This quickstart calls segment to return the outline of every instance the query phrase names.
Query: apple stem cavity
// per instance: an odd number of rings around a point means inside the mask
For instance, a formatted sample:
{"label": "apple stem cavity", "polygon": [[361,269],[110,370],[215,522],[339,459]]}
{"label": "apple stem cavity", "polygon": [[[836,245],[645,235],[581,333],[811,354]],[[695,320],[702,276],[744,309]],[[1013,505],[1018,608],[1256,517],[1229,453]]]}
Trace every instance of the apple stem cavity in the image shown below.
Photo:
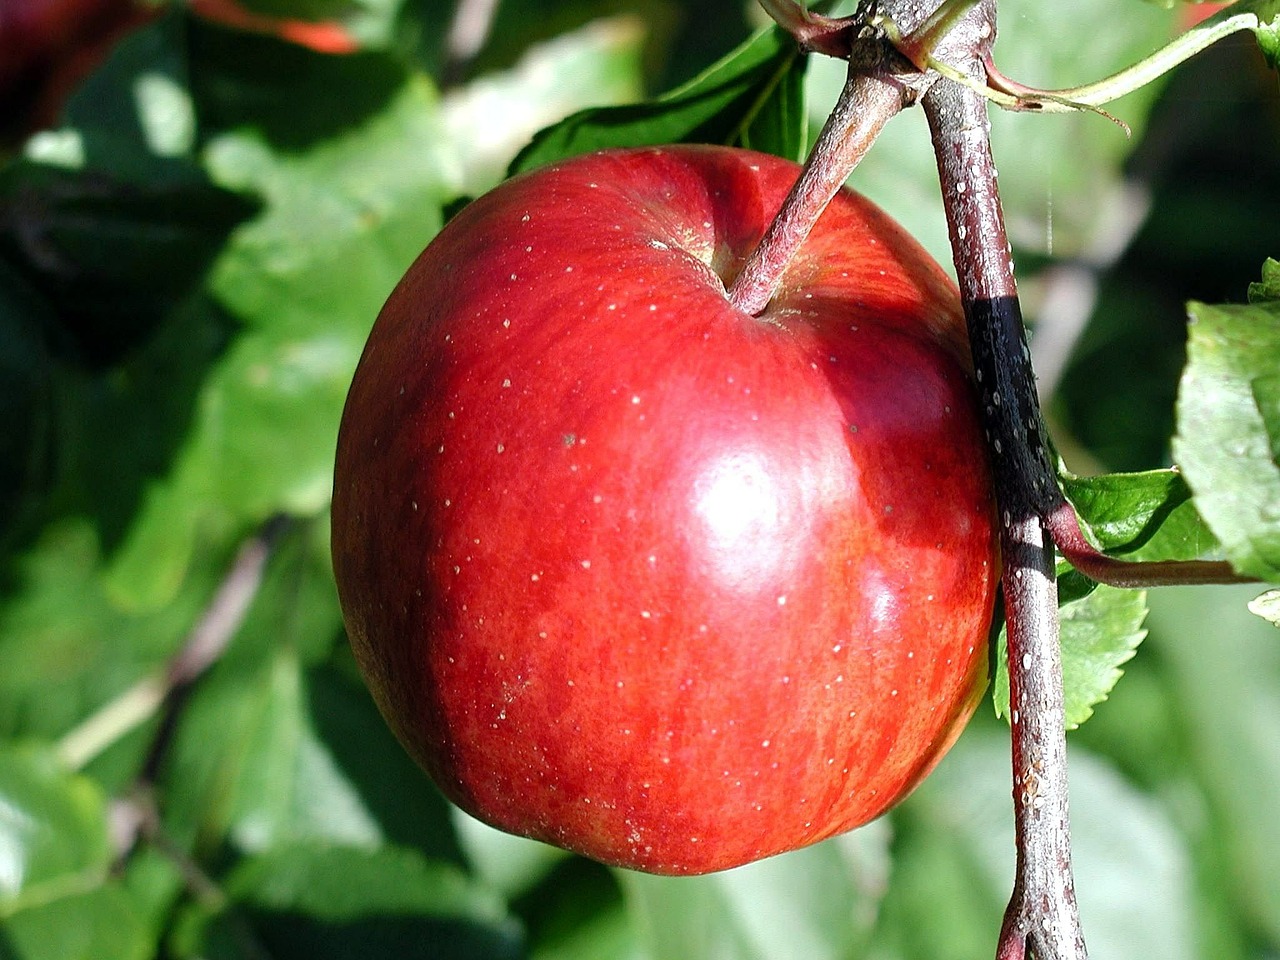
{"label": "apple stem cavity", "polygon": [[726,291],[732,306],[754,317],[762,314],[780,285],[787,267],[810,233],[822,213],[876,139],[888,120],[914,100],[914,92],[887,71],[869,70],[852,57],[846,83],[805,164],[803,171],[762,238]]}
{"label": "apple stem cavity", "polygon": [[[1044,520],[1046,506],[1060,497],[1048,451],[1018,299],[1011,250],[1004,225],[990,140],[986,100],[972,88],[943,77],[934,82],[922,101],[932,132],[956,269],[968,326],[981,410],[995,482],[1002,557],[1002,587],[1007,628],[1017,864],[1015,885],[999,938],[997,960],[1019,960],[1029,948],[1037,960],[1085,960],[1087,953],[1079,920],[1071,862],[1066,741],[1054,544]],[[985,0],[974,7],[963,30],[976,30],[967,69],[977,77],[995,34],[995,0]]]}

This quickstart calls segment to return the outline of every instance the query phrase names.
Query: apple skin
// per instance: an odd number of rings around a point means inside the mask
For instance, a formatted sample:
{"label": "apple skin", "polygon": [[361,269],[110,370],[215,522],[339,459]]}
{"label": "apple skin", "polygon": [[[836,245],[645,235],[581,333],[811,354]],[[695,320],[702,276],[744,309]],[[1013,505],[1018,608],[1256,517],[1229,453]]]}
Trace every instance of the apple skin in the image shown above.
{"label": "apple skin", "polygon": [[987,639],[998,572],[992,495],[957,292],[948,277],[904,231],[865,199],[845,191],[828,207],[761,318],[734,310],[723,287],[758,240],[799,172],[794,163],[725,147],[672,147],[595,154],[516,178],[467,206],[427,248],[392,294],[373,329],[349,393],[337,449],[332,538],[335,573],[352,647],[376,701],[395,733],[451,800],[484,822],[610,863],[653,873],[692,874],[724,869],[825,839],[881,815],[918,784],[955,739],[986,685]]}

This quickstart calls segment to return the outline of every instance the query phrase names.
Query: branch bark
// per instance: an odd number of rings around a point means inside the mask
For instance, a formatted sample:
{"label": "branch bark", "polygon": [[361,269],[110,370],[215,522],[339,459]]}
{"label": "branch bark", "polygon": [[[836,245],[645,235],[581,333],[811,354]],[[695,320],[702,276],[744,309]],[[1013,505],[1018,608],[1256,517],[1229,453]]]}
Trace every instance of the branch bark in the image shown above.
{"label": "branch bark", "polygon": [[[1071,865],[1066,743],[1053,540],[1041,517],[1060,495],[1047,451],[991,153],[987,104],[978,92],[942,78],[933,84],[922,102],[932,131],[956,268],[967,319],[1000,516],[1002,583],[1008,643],[1017,861],[1015,886],[999,938],[996,960],[1021,960],[1029,949],[1038,960],[1085,960],[1087,954],[1078,916]],[[973,9],[970,30],[979,43],[967,49],[965,59],[948,61],[979,76],[984,53],[994,36],[995,0],[985,0]]]}
{"label": "branch bark", "polygon": [[[919,95],[930,123],[957,273],[969,332],[1000,521],[1003,593],[1008,642],[1017,863],[1015,885],[998,941],[997,960],[1023,960],[1029,948],[1037,960],[1086,960],[1071,867],[1066,743],[1054,544],[1046,519],[1064,503],[1046,441],[997,186],[986,102],[978,91],[948,77],[984,80],[996,29],[996,0],[882,0],[861,5],[858,10],[901,47],[913,49],[914,76],[899,67],[893,79]],[[811,159],[799,184],[729,294],[735,304],[754,313],[768,301],[777,277],[830,197],[853,165]],[[824,133],[825,150],[837,158],[849,131],[871,130],[862,152],[894,109],[882,119],[849,117],[868,74],[852,54],[845,96]],[[802,45],[817,30],[824,48],[838,49],[843,35],[837,21],[812,22],[786,0],[764,4],[795,29]],[[944,62],[948,68],[944,77],[931,67]],[[855,23],[847,36],[866,36]]]}

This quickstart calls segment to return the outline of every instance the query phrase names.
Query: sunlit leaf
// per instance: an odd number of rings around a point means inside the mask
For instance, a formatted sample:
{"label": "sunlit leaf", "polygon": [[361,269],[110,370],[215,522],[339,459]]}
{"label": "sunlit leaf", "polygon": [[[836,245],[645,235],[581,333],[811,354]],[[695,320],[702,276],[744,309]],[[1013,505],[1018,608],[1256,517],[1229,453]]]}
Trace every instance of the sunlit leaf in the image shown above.
{"label": "sunlit leaf", "polygon": [[1114,473],[1090,477],[1060,476],[1064,489],[1084,524],[1104,551],[1134,561],[1185,560],[1214,557],[1220,553],[1220,545],[1204,520],[1196,511],[1191,492],[1178,470],[1158,470],[1139,473]]}
{"label": "sunlit leaf", "polygon": [[444,801],[395,740],[360,683],[330,663],[339,622],[325,548],[305,527],[286,540],[272,561],[257,599],[234,643],[194,695],[175,734],[163,782],[167,820],[174,837],[201,850],[227,842],[243,852],[259,852],[289,841],[313,840],[370,847],[397,840],[439,857],[458,858]]}
{"label": "sunlit leaf", "polygon": [[572,33],[532,46],[511,70],[483,76],[444,95],[442,109],[446,135],[458,152],[463,179],[462,190],[476,196],[499,182],[513,158],[538,130],[582,109],[637,101],[641,92],[641,58],[644,29],[642,22],[624,16],[596,21]]}
{"label": "sunlit leaf", "polygon": [[1174,440],[1174,455],[1194,493],[1196,506],[1223,545],[1224,553],[1238,571],[1269,580],[1280,579],[1280,363],[1280,300],[1262,300],[1248,305],[1192,305],[1188,365],[1181,382],[1178,401],[1178,430]]}
{"label": "sunlit leaf", "polygon": [[1274,731],[1280,723],[1280,647],[1274,626],[1248,613],[1246,603],[1258,593],[1255,586],[1166,588],[1152,593],[1151,640],[1168,675],[1179,731],[1187,746],[1186,773],[1196,780],[1207,819],[1200,828],[1214,849],[1217,869],[1214,880],[1251,930],[1265,930],[1270,942],[1280,942],[1280,861],[1270,854],[1280,846],[1280,757],[1275,748]]}
{"label": "sunlit leaf", "polygon": [[769,29],[760,33],[686,85],[644,104],[583,111],[540,133],[512,162],[512,174],[577,154],[605,148],[642,146],[681,142],[717,143],[744,146],[797,159],[804,147],[807,118],[803,105],[803,84],[792,74],[805,68],[793,41],[779,30]]}
{"label": "sunlit leaf", "polygon": [[53,751],[7,747],[0,749],[0,916],[11,914],[29,905],[88,890],[105,879],[111,856],[107,833],[105,800],[89,779],[62,770]]}

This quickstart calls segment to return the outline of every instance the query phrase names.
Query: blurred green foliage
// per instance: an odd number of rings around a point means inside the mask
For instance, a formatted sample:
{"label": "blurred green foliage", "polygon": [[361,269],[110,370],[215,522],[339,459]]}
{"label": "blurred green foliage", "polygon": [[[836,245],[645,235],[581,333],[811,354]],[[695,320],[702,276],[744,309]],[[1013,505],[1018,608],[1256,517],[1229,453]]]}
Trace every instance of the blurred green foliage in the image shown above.
{"label": "blurred green foliage", "polygon": [[[504,0],[473,59],[450,55],[451,3],[386,0],[246,0],[260,15],[337,19],[361,50],[339,57],[206,21],[173,4],[126,38],[75,91],[57,124],[14,144],[0,172],[0,901],[0,960],[404,957],[563,960],[907,960],[991,955],[1014,868],[1006,728],[985,710],[927,784],[884,820],[810,849],[704,879],[663,879],[619,872],[484,828],[449,807],[388,734],[347,653],[328,560],[327,510],[333,447],[346,386],[381,300],[452,209],[520,164],[606,144],[708,136],[794,156],[833,101],[842,66],[801,60],[773,34],[749,39],[762,17],[747,0]],[[1062,267],[1082,272],[1099,294],[1079,338],[1069,338],[1049,405],[1061,447],[1075,471],[1151,470],[1136,477],[1079,480],[1070,489],[1104,545],[1141,557],[1192,556],[1219,549],[1258,574],[1275,579],[1277,422],[1273,271],[1243,306],[1266,257],[1280,255],[1280,97],[1251,40],[1228,44],[1114,108],[1136,131],[1132,141],[1097,116],[995,116],[995,149],[1028,312],[1050,344]],[[1256,590],[1091,591],[1078,577],[1064,582],[1068,681],[1074,706],[1072,779],[1079,897],[1093,956],[1264,960],[1280,951],[1280,635],[1245,609]],[[1168,37],[1177,12],[1152,3],[1002,1],[998,56],[1005,72],[1041,86],[1067,86],[1124,66]],[[938,189],[922,116],[899,117],[852,180],[948,260]],[[240,565],[240,548],[280,517],[256,594],[223,655],[195,684],[159,704],[149,691]],[[1135,186],[1150,203],[1140,229],[1108,257],[1110,206]],[[1257,470],[1253,505],[1240,510],[1238,463]],[[1197,323],[1190,354],[1210,358],[1185,374],[1188,300]],[[1168,471],[1176,413],[1185,477]],[[533,142],[534,132],[593,107]]]}

